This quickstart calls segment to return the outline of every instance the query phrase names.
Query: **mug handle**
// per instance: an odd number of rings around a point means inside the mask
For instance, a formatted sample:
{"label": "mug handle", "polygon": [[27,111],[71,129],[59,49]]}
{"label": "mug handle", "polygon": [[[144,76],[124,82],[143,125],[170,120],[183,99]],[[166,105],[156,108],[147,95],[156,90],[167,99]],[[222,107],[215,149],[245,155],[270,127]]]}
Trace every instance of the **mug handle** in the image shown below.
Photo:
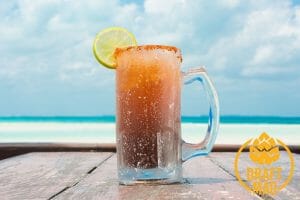
{"label": "mug handle", "polygon": [[186,85],[194,82],[195,81],[199,81],[203,87],[206,92],[207,97],[210,105],[209,112],[208,126],[206,135],[203,141],[197,144],[186,143],[183,139],[182,142],[182,160],[183,162],[193,157],[198,156],[207,155],[212,149],[215,142],[219,126],[219,122],[220,116],[218,95],[212,82],[208,76],[203,66],[198,68],[192,69],[187,72],[184,72],[183,75],[184,84]]}

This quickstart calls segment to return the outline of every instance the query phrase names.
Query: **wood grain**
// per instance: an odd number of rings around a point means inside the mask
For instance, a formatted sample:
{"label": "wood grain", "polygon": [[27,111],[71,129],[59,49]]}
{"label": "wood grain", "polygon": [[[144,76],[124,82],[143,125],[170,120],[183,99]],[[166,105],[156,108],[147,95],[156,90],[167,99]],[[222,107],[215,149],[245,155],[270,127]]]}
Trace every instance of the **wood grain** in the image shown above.
{"label": "wood grain", "polygon": [[114,143],[44,143],[38,142],[40,143],[0,143],[0,160],[14,156],[33,152],[115,152],[116,150],[116,144]]}
{"label": "wood grain", "polygon": [[55,153],[31,153],[7,159],[0,161],[0,198],[5,200],[10,199],[16,200],[21,199],[48,199],[66,188],[71,187],[85,177],[89,171],[109,157],[113,153],[93,153],[69,152],[67,153],[57,152]]}
{"label": "wood grain", "polygon": [[[13,156],[33,152],[61,152],[71,151],[100,152],[108,151],[111,152],[116,152],[116,143],[0,143],[0,160]],[[227,144],[215,144],[212,151],[215,152],[237,152],[241,145]],[[290,150],[295,153],[300,153],[300,145],[289,145]]]}
{"label": "wood grain", "polygon": [[[289,199],[300,199],[300,168],[299,170],[300,162],[300,155],[298,154],[293,154],[293,155],[295,162],[295,170],[294,175],[292,180],[287,187],[274,196],[270,196],[264,197],[267,199],[280,199],[284,200]],[[233,175],[234,175],[234,161],[236,154],[234,153],[223,153],[221,154],[211,154],[210,157],[212,160],[214,162],[229,173]],[[249,154],[247,153],[242,153],[241,157],[239,160],[240,165],[243,166],[252,166],[253,164],[247,158]],[[281,160],[283,161],[280,161],[279,166],[281,166],[284,168],[288,168],[289,166],[287,153],[285,152],[281,152]],[[241,174],[245,174],[245,169],[240,169]],[[242,178],[245,179],[244,175]]]}
{"label": "wood grain", "polygon": [[[117,178],[117,173],[116,154],[107,152],[97,152],[93,153],[85,152],[54,152],[50,153],[31,153],[7,159],[0,161],[0,199],[76,199],[122,199],[126,200],[137,199],[146,199],[150,200],[159,199],[263,199],[261,197],[250,193],[240,186],[234,175],[233,166],[235,155],[237,153],[221,153],[217,152],[211,153],[209,157],[198,157],[190,160],[183,164],[184,174],[184,180],[182,184],[164,185],[151,185],[119,186]],[[299,199],[300,155],[294,154],[295,162],[296,166],[293,181],[275,197],[265,196],[264,199]],[[240,164],[245,166],[249,164],[246,158],[247,154],[242,154]],[[282,157],[286,156],[283,152]]]}
{"label": "wood grain", "polygon": [[252,195],[243,189],[235,179],[235,178],[213,163],[206,157],[195,158],[189,161],[184,164],[184,172],[185,182],[184,184],[162,185],[147,185],[125,186],[119,186],[117,179],[116,156],[113,156],[96,169],[96,170],[76,185],[70,188],[59,195],[54,199],[123,199],[121,200],[142,199],[152,200],[159,199],[261,199],[257,196]]}

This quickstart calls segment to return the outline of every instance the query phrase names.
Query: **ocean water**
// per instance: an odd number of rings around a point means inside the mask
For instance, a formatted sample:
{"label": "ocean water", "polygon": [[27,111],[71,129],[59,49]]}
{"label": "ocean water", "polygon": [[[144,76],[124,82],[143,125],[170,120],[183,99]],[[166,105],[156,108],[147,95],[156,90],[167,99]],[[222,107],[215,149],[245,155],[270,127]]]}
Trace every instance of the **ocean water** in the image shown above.
{"label": "ocean water", "polygon": [[[115,143],[115,118],[112,116],[104,116],[100,117],[0,117],[0,143],[30,142],[73,143]],[[300,117],[263,117],[249,116],[245,117],[239,116],[225,116],[221,118],[221,122],[216,144],[242,144],[248,139],[258,137],[262,132],[266,132],[273,137],[278,138],[287,144],[292,145],[300,145]],[[201,141],[204,137],[207,127],[208,118],[204,116],[200,117],[182,117],[182,137],[186,142],[196,143]]]}

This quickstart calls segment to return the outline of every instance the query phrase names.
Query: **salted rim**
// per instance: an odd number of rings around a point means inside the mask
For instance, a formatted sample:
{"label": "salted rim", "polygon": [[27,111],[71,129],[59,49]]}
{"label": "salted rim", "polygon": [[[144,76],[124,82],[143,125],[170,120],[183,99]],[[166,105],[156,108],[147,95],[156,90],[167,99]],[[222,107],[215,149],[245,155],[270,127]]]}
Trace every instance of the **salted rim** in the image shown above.
{"label": "salted rim", "polygon": [[116,58],[121,54],[127,51],[133,50],[150,50],[161,49],[165,50],[172,51],[176,54],[178,54],[177,59],[178,57],[181,63],[182,61],[182,57],[180,49],[174,46],[158,45],[141,45],[137,46],[131,46],[120,48],[116,48],[114,52],[114,57]]}

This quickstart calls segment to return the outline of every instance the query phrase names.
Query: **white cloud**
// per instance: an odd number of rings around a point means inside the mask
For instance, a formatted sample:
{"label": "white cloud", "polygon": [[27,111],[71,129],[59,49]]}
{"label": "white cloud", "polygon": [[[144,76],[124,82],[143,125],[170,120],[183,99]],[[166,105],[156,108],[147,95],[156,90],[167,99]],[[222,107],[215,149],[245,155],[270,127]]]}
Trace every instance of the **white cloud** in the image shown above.
{"label": "white cloud", "polygon": [[185,0],[174,0],[170,1],[152,0],[145,0],[144,4],[145,12],[151,14],[176,14],[173,12],[179,9],[187,3]]}
{"label": "white cloud", "polygon": [[233,8],[234,8],[239,5],[240,1],[241,0],[221,0],[221,4],[222,3],[224,7]]}
{"label": "white cloud", "polygon": [[[50,1],[39,0],[34,2],[26,1],[14,1],[15,6],[7,7],[7,11],[0,14],[1,19],[0,24],[0,52],[3,56],[0,59],[0,65],[1,71],[0,78],[4,81],[11,80],[18,84],[21,79],[31,79],[35,81],[45,78],[54,84],[62,77],[68,77],[68,79],[64,78],[61,81],[69,80],[71,84],[80,81],[91,84],[94,79],[101,82],[102,78],[97,74],[95,69],[101,69],[94,60],[91,51],[92,42],[97,31],[112,24],[112,18],[117,10],[119,11],[123,8],[114,0],[108,2],[95,0],[83,2],[63,1],[60,0]],[[45,72],[41,78],[37,71],[42,68]],[[104,75],[109,73],[102,69]],[[128,9],[125,5],[124,10]],[[10,76],[5,75],[10,74]]]}
{"label": "white cloud", "polygon": [[293,5],[289,0],[261,1],[252,1],[242,2],[237,0],[204,1],[172,0],[174,1],[146,0],[143,5],[132,2],[126,3],[115,0],[90,0],[82,1],[60,0],[13,0],[0,2],[0,82],[9,82],[15,85],[16,89],[23,90],[23,82],[45,93],[49,85],[59,88],[62,84],[74,91],[72,87],[105,89],[114,84],[113,72],[98,65],[91,52],[91,47],[95,34],[100,30],[109,26],[124,26],[135,34],[140,44],[158,43],[178,46],[182,49],[185,69],[190,66],[206,65],[209,73],[213,76],[220,87],[225,90],[235,88],[236,83],[246,84],[250,80],[261,80],[260,84],[268,84],[275,80],[279,81],[289,79],[300,84],[300,56],[300,7]]}
{"label": "white cloud", "polygon": [[267,60],[272,59],[273,56],[274,58],[274,50],[272,46],[268,45],[269,46],[264,46],[257,48],[253,59],[253,64],[258,64],[262,62],[266,62]]}
{"label": "white cloud", "polygon": [[[292,73],[297,73],[299,76],[300,61],[297,55],[300,55],[300,45],[299,41],[300,35],[299,18],[297,14],[299,8],[293,7],[286,3],[277,2],[277,4],[273,4],[268,6],[257,9],[251,9],[242,16],[238,15],[233,17],[232,21],[238,21],[237,24],[240,24],[239,28],[232,29],[230,35],[218,38],[210,47],[208,53],[203,56],[207,62],[211,62],[212,66],[217,71],[214,73],[223,73],[229,68],[236,71],[243,78],[244,75],[251,77],[253,74],[254,78],[258,75],[264,77],[265,75],[269,78],[272,78],[272,75],[278,75],[284,72],[285,74]],[[220,56],[223,61],[226,57],[228,67],[223,67],[224,71],[221,71],[217,61]],[[273,78],[278,78],[278,76],[273,76]],[[241,19],[234,19],[239,17]]]}

